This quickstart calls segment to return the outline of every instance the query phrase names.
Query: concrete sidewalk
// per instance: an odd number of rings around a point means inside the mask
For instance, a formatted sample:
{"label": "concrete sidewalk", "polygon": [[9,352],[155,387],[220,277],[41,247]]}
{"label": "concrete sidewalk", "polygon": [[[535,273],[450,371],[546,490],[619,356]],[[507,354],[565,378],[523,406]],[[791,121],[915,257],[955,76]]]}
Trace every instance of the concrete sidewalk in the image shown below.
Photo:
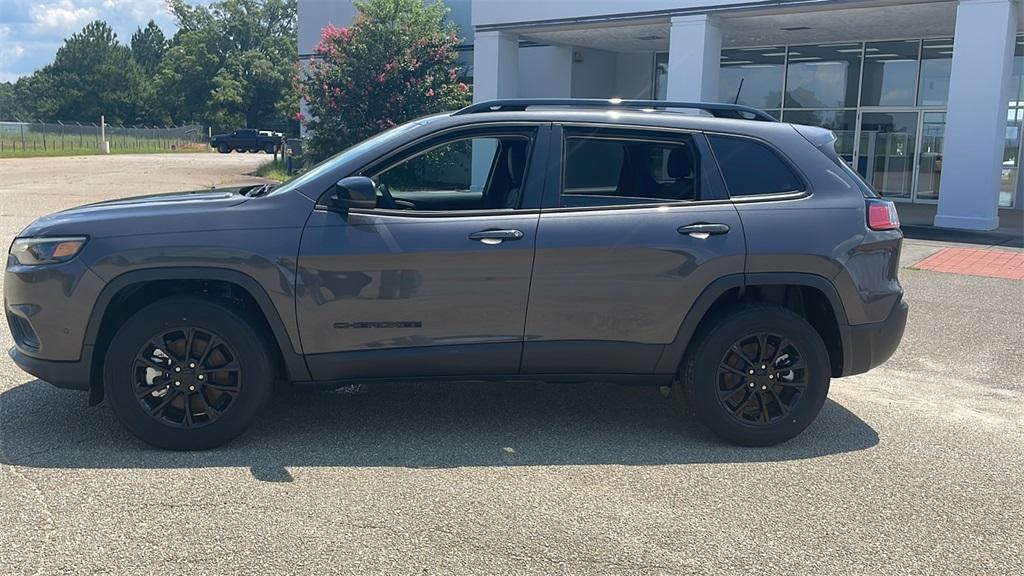
{"label": "concrete sidewalk", "polygon": [[1001,226],[995,231],[969,231],[934,227],[933,222],[937,206],[922,204],[896,204],[905,236],[909,239],[939,242],[1022,248],[1024,244],[1024,210],[1001,209],[999,213]]}

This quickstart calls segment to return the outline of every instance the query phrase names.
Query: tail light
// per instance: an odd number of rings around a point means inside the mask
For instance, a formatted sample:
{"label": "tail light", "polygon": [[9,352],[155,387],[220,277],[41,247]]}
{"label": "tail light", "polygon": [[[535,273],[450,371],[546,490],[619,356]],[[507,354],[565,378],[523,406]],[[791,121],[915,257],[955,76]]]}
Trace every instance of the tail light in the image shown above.
{"label": "tail light", "polygon": [[898,214],[895,205],[892,201],[876,199],[866,199],[868,227],[874,230],[891,230],[900,228],[900,223]]}

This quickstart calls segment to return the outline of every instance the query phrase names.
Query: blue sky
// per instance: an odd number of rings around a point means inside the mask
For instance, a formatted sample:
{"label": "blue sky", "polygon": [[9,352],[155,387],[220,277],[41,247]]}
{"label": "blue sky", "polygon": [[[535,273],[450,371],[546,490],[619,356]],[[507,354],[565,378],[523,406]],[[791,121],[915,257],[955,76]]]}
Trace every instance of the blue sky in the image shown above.
{"label": "blue sky", "polygon": [[50,62],[65,38],[78,31],[91,20],[102,19],[111,25],[121,42],[127,43],[135,30],[153,18],[169,38],[176,28],[173,19],[167,12],[164,0],[0,0],[0,82],[13,81],[22,76],[28,75]]}

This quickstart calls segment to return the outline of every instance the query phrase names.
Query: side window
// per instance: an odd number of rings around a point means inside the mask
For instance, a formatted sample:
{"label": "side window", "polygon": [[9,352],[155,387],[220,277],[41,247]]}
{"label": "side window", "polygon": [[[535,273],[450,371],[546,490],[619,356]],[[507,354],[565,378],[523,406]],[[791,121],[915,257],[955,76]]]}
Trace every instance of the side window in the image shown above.
{"label": "side window", "polygon": [[573,136],[566,137],[563,182],[560,205],[564,207],[607,206],[674,202],[700,199],[700,172],[699,156],[690,135],[682,135],[670,141],[662,141],[594,136]]}
{"label": "side window", "polygon": [[429,148],[390,166],[372,177],[378,188],[378,207],[407,210],[480,210],[517,208],[520,202],[530,148],[531,139],[522,135],[484,136],[452,140]]}
{"label": "side window", "polygon": [[731,197],[773,194],[800,191],[804,189],[802,182],[788,165],[773,150],[761,143],[749,139],[712,135],[708,138]]}

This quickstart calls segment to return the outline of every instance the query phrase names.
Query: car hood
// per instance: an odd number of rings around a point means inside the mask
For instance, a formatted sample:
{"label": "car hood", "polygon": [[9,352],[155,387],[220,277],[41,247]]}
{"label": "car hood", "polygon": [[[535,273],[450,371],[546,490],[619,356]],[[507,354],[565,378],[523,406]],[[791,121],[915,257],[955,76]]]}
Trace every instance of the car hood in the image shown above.
{"label": "car hood", "polygon": [[250,199],[240,193],[249,187],[233,187],[129,197],[85,205],[43,216],[28,226],[19,236],[49,236],[66,234],[107,236],[112,235],[166,231],[185,222],[208,223],[211,212],[232,207],[245,202]]}

